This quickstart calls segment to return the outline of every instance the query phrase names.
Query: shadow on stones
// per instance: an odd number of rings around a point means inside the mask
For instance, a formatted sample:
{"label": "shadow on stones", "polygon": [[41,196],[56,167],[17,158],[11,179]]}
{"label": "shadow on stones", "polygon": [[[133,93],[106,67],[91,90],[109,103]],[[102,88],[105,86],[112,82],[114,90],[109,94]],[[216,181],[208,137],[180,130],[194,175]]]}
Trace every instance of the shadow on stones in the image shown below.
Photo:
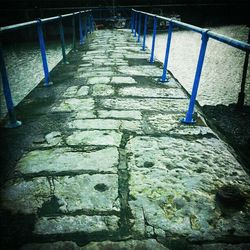
{"label": "shadow on stones", "polygon": [[43,203],[42,207],[38,210],[38,216],[42,217],[43,216],[49,216],[57,214],[61,214],[60,207],[63,205],[59,198],[58,198],[54,195],[53,195],[50,200],[47,201]]}
{"label": "shadow on stones", "polygon": [[213,106],[205,105],[201,108],[208,120],[218,131],[220,133],[225,137],[227,141],[234,149],[239,156],[241,160],[247,168],[248,172],[250,171],[250,106],[244,106],[241,111],[236,111],[236,104],[231,104],[227,106],[225,105],[219,105]]}
{"label": "shadow on stones", "polygon": [[242,210],[246,202],[246,197],[242,194],[241,190],[236,186],[228,185],[220,188],[216,193],[216,202],[218,206],[221,210],[224,215],[229,215],[239,210]]}
{"label": "shadow on stones", "polygon": [[0,249],[3,250],[19,249],[20,246],[28,242],[32,241],[32,232],[34,228],[35,219],[35,215],[25,215],[16,214],[14,215],[6,211],[0,210],[0,231],[1,235],[0,240]]}
{"label": "shadow on stones", "polygon": [[[16,109],[17,119],[22,121],[22,126],[16,129],[5,129],[4,125],[7,121],[7,117],[0,121],[0,183],[2,186],[6,179],[11,178],[14,172],[14,169],[19,159],[22,157],[23,153],[29,151],[34,148],[34,143],[41,140],[48,133],[62,128],[65,122],[70,115],[65,113],[51,113],[51,107],[55,102],[56,100],[60,99],[63,94],[68,87],[84,80],[80,79],[76,79],[72,78],[72,72],[75,70],[73,66],[65,65],[60,62],[50,73],[53,85],[49,87],[44,87],[42,81],[17,105]],[[68,55],[68,59],[70,60],[75,58],[80,61],[80,53],[76,56],[72,51]]]}

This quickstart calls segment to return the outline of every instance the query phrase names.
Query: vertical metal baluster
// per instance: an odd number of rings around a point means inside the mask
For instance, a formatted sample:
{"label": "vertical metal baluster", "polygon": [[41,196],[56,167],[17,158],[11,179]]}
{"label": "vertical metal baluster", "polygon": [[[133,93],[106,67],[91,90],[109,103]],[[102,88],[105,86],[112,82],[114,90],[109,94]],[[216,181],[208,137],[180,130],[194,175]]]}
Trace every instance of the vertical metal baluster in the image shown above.
{"label": "vertical metal baluster", "polygon": [[83,40],[82,25],[82,19],[81,12],[79,12],[79,31],[80,41],[80,45],[83,45]]}
{"label": "vertical metal baluster", "polygon": [[157,23],[157,18],[158,17],[154,16],[154,26],[153,30],[152,45],[151,52],[150,63],[154,63],[154,55],[155,41],[156,37]]}
{"label": "vertical metal baluster", "polygon": [[138,37],[137,42],[140,43],[140,39],[141,27],[141,13],[139,13],[139,17],[138,30]]}
{"label": "vertical metal baluster", "polygon": [[172,34],[173,24],[172,22],[169,22],[168,31],[168,35],[166,47],[165,57],[163,71],[161,79],[161,82],[165,82],[168,81],[167,76],[167,69],[169,56],[171,43]]}
{"label": "vertical metal baluster", "polygon": [[134,19],[134,12],[132,10],[131,15],[131,33],[133,33],[133,27],[134,23],[133,25]]}
{"label": "vertical metal baluster", "polygon": [[88,30],[89,34],[91,34],[90,27],[90,23],[89,14],[88,17]]}
{"label": "vertical metal baluster", "polygon": [[143,41],[142,50],[145,51],[146,49],[146,41],[147,27],[147,23],[148,17],[145,13],[144,24],[144,32]]}
{"label": "vertical metal baluster", "polygon": [[135,23],[136,15],[135,17],[136,14],[133,10],[133,34],[135,31]]}
{"label": "vertical metal baluster", "polygon": [[48,66],[46,54],[46,51],[44,39],[42,27],[42,23],[41,19],[38,19],[37,24],[38,36],[39,38],[40,48],[42,59],[44,73],[45,77],[45,81],[44,86],[47,86],[45,87],[52,85],[52,81],[51,83],[50,78]]}
{"label": "vertical metal baluster", "polygon": [[85,15],[84,23],[85,27],[85,40],[87,38],[88,34],[88,28],[87,24],[88,26],[87,21],[87,15]]}
{"label": "vertical metal baluster", "polygon": [[92,32],[94,32],[95,28],[94,19],[93,15],[91,15],[91,20]]}
{"label": "vertical metal baluster", "polygon": [[91,29],[91,21],[90,14],[88,19],[89,27],[89,34],[93,33],[92,32]]}
{"label": "vertical metal baluster", "polygon": [[204,30],[202,34],[202,41],[200,50],[199,55],[196,71],[193,85],[192,92],[190,99],[188,110],[186,114],[186,117],[181,120],[182,123],[188,124],[192,124],[196,122],[193,118],[193,115],[195,103],[199,85],[200,78],[202,70],[207,45],[208,39],[209,38],[207,34],[208,30]]}
{"label": "vertical metal baluster", "polygon": [[75,22],[75,13],[73,13],[72,20],[72,29],[73,33],[72,31],[73,41],[72,40],[73,43],[73,51],[76,51],[76,34],[75,25],[76,27]]}
{"label": "vertical metal baluster", "polygon": [[6,67],[4,59],[3,50],[2,52],[1,40],[0,43],[0,66],[2,81],[3,89],[6,105],[8,111],[9,121],[6,125],[5,127],[8,128],[16,128],[22,125],[21,121],[18,121],[16,118],[13,101],[9,84],[9,82]]}
{"label": "vertical metal baluster", "polygon": [[137,15],[138,17],[137,12],[135,12],[135,16],[134,29],[134,37],[136,37],[136,33],[137,21]]}
{"label": "vertical metal baluster", "polygon": [[69,64],[66,59],[65,43],[64,32],[62,18],[62,16],[60,16],[59,24],[60,30],[60,38],[62,51],[63,61],[65,64]]}
{"label": "vertical metal baluster", "polygon": [[[242,109],[244,105],[245,95],[244,91],[245,91],[246,80],[247,74],[248,65],[249,57],[249,51],[246,51],[245,54],[245,58],[244,63],[242,76],[241,87],[240,92],[238,96],[238,99],[236,107],[237,110],[242,110]],[[250,30],[249,28],[248,37],[248,43],[250,43]]]}

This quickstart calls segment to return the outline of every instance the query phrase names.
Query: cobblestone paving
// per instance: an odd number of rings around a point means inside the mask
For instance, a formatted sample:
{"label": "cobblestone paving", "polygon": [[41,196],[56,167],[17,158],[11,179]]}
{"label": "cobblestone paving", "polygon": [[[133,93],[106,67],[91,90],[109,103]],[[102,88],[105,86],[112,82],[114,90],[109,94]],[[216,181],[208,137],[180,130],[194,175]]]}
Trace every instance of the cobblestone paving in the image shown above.
{"label": "cobblestone paving", "polygon": [[[162,84],[158,81],[162,71],[158,62],[151,65],[147,62],[150,53],[141,51],[129,31],[95,31],[87,47],[69,55],[70,64],[57,66],[59,74],[55,73],[55,85],[51,87],[51,91],[58,91],[56,99],[47,108],[45,114],[53,125],[47,127],[44,133],[38,131],[34,135],[31,147],[23,153],[17,164],[14,175],[6,182],[1,194],[2,210],[22,220],[21,228],[28,224],[26,220],[31,224],[20,245],[24,249],[180,249],[241,249],[249,247],[250,223],[250,180],[243,168],[233,155],[232,151],[211,129],[207,127],[199,114],[197,125],[187,126],[179,122],[187,110],[188,100],[177,81],[172,77],[168,83]],[[244,205],[239,208],[229,206],[223,207],[216,198],[217,191],[222,187],[229,185],[238,187],[245,199]],[[71,77],[61,80],[64,75]]]}

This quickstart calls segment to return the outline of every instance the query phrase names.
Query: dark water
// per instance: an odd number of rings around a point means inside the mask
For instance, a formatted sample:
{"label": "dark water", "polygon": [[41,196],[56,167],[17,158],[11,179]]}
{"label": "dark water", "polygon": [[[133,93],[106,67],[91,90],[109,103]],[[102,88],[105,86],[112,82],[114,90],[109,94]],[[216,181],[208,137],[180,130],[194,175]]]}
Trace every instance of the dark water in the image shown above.
{"label": "dark water", "polygon": [[[8,75],[9,80],[13,99],[15,105],[17,105],[44,77],[42,65],[42,61],[41,57],[40,50],[38,43],[27,43],[23,44],[17,44],[10,46],[4,46],[4,53]],[[59,41],[46,42],[46,51],[49,69],[51,71],[62,58],[61,46]],[[1,104],[0,117],[6,112],[5,101],[1,93]],[[66,48],[67,53],[71,50],[71,45],[67,41]],[[2,82],[1,85],[2,88]]]}
{"label": "dark water", "polygon": [[[238,93],[240,88],[245,53],[240,50],[214,40],[210,39],[208,43],[204,65],[201,78],[198,96],[198,100],[201,105],[211,105],[224,104],[226,105],[237,102]],[[201,41],[199,34],[189,31],[175,31],[172,37],[171,48],[169,63],[169,68],[174,75],[189,92],[191,92],[194,78]],[[224,35],[244,41],[247,41],[248,31],[248,27],[241,25],[233,25],[229,26],[223,26],[210,28],[211,30]],[[163,62],[165,54],[166,42],[167,34],[158,34],[156,40],[156,57]],[[249,66],[246,85],[246,104],[250,105],[250,81]],[[151,47],[151,36],[147,36],[148,40],[147,44],[150,49]]]}

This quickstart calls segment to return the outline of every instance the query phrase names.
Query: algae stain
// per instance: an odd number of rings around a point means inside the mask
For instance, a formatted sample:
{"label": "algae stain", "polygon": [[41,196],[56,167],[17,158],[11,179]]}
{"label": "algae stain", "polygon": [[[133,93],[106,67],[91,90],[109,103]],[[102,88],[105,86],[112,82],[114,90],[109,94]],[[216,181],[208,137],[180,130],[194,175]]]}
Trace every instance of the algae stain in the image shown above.
{"label": "algae stain", "polygon": [[190,215],[189,219],[190,217],[190,220],[191,228],[195,230],[199,230],[200,229],[200,225],[198,219],[195,215],[191,214],[193,215]]}

